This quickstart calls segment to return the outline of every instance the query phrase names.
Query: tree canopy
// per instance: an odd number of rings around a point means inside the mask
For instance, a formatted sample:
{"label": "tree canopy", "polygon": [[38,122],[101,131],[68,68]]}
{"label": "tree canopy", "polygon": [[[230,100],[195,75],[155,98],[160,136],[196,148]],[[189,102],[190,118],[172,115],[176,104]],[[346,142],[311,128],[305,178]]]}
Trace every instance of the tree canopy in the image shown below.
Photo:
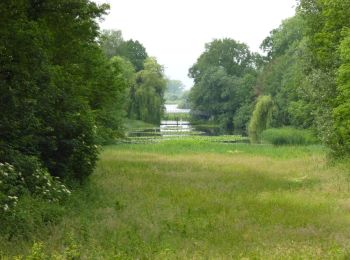
{"label": "tree canopy", "polygon": [[[210,120],[219,122],[220,126],[229,131],[237,130],[242,131],[242,126],[248,122],[246,117],[240,114],[247,112],[241,109],[245,104],[253,102],[253,90],[255,83],[256,71],[255,54],[251,53],[246,45],[238,42],[232,39],[225,39],[221,40],[216,40],[206,45],[206,49],[189,71],[189,76],[194,79],[195,84],[190,93],[190,99],[193,116],[198,120]],[[233,123],[234,117],[236,118],[236,129]]]}

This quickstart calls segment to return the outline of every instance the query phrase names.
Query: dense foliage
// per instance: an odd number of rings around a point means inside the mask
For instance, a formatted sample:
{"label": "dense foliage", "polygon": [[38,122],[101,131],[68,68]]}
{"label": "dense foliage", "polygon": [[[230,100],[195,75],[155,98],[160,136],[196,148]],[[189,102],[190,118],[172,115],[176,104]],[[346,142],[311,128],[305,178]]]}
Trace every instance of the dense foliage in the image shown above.
{"label": "dense foliage", "polygon": [[163,113],[164,97],[164,93],[166,86],[166,81],[163,76],[163,68],[157,62],[155,58],[147,58],[144,64],[144,70],[139,71],[136,76],[136,83],[137,81],[133,103],[135,107],[133,113],[136,114],[136,118],[150,123],[159,124]]}
{"label": "dense foliage", "polygon": [[270,34],[261,44],[261,48],[266,54],[262,57],[250,53],[246,46],[230,39],[216,40],[206,45],[206,49],[189,71],[190,76],[195,79],[195,85],[190,94],[190,100],[194,119],[200,119],[218,124],[229,130],[244,132],[252,114],[254,100],[258,100],[261,95],[271,96],[273,103],[271,126],[276,127],[290,126],[301,129],[310,129],[317,133],[319,139],[330,146],[337,156],[350,155],[350,125],[349,121],[350,111],[349,99],[350,51],[350,23],[349,16],[350,2],[346,0],[299,0],[295,16],[286,20],[276,29],[272,30]]}
{"label": "dense foliage", "polygon": [[0,184],[0,229],[4,230],[3,235],[14,235],[14,225],[19,222],[24,222],[22,234],[29,224],[35,222],[34,218],[42,218],[45,212],[38,209],[35,214],[30,213],[35,205],[33,201],[26,203],[27,198],[37,201],[60,200],[68,191],[58,178],[62,180],[82,181],[93,172],[97,157],[97,144],[103,144],[122,134],[122,120],[125,114],[126,98],[128,81],[125,75],[125,63],[117,59],[107,60],[96,40],[99,35],[97,19],[106,13],[108,5],[98,5],[90,0],[39,1],[23,0],[15,1],[5,0],[0,2]]}
{"label": "dense foliage", "polygon": [[221,40],[215,40],[207,45],[204,53],[200,56],[195,64],[189,69],[189,74],[194,80],[195,84],[190,93],[190,100],[193,117],[198,120],[207,120],[217,122],[223,128],[229,131],[235,130],[239,132],[244,132],[252,109],[251,103],[254,101],[254,91],[256,72],[256,55],[251,53],[246,45],[231,39],[225,39]]}
{"label": "dense foliage", "polygon": [[[103,121],[109,120],[116,125],[120,122],[104,112],[117,102],[124,87],[118,80],[118,76],[115,72],[115,67],[105,59],[95,40],[98,35],[98,28],[96,19],[105,13],[107,6],[98,6],[90,1],[70,0],[57,2],[53,0],[43,2],[23,0],[19,1],[2,1],[1,6],[1,47],[1,78],[0,85],[1,91],[0,114],[0,161],[16,165],[17,157],[21,155],[37,157],[49,171],[52,175],[64,178],[75,178],[81,180],[92,172],[97,157],[96,140],[96,131],[103,131],[109,128]],[[111,133],[115,130],[113,126]]]}
{"label": "dense foliage", "polygon": [[[114,59],[116,58],[124,60],[124,78],[126,81],[128,92],[125,98],[127,104],[126,109],[128,118],[133,119],[142,120],[149,123],[159,124],[163,113],[165,100],[164,95],[166,88],[166,80],[164,74],[163,67],[157,63],[157,60],[153,57],[149,57],[144,47],[140,42],[132,40],[124,41],[121,31],[108,30],[104,30],[100,38],[100,45],[107,57]],[[125,64],[126,62],[130,64]]]}

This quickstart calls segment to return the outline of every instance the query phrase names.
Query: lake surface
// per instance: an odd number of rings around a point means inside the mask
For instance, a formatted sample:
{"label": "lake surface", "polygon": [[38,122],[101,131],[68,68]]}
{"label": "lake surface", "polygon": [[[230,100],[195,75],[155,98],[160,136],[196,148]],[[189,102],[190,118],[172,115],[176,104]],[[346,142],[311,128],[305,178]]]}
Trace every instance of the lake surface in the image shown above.
{"label": "lake surface", "polygon": [[[162,120],[161,123],[160,128],[160,132],[162,136],[184,136],[192,134],[194,134],[194,130],[189,121],[181,120],[183,119],[179,118],[175,120]],[[166,109],[165,113],[170,114],[188,114],[190,113],[190,109],[180,109],[177,104],[165,104]]]}
{"label": "lake surface", "polygon": [[177,104],[165,104],[166,114],[179,114],[179,116],[170,117],[173,120],[162,120],[160,126],[152,128],[144,129],[135,129],[129,132],[127,136],[132,137],[172,137],[172,136],[176,137],[181,136],[198,135],[202,133],[195,130],[191,125],[189,121],[181,119],[181,115],[190,113],[190,109],[181,109],[177,107]]}

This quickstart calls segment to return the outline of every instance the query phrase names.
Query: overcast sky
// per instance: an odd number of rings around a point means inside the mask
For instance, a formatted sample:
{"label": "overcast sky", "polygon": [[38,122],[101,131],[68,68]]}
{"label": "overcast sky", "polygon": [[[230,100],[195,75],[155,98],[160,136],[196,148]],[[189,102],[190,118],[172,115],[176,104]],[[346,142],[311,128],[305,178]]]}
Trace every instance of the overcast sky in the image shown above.
{"label": "overcast sky", "polygon": [[199,56],[204,50],[204,44],[218,38],[231,38],[248,44],[252,51],[259,51],[259,46],[265,37],[269,35],[270,31],[280,25],[281,21],[294,15],[296,0],[146,0],[94,0],[99,3],[109,3],[111,7],[110,13],[100,25],[102,29],[114,29],[121,30],[125,39],[139,40],[145,47],[150,56],[155,56],[160,64],[164,65],[166,75],[172,79],[181,80],[188,88],[192,86],[192,80],[187,77],[188,70],[196,61]]}

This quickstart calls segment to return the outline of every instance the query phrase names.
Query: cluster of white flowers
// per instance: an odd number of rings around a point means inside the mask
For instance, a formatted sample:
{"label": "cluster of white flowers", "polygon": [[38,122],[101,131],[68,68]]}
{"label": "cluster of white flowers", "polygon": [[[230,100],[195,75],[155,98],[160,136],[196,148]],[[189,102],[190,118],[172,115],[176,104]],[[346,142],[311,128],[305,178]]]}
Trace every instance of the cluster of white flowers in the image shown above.
{"label": "cluster of white flowers", "polygon": [[51,176],[48,171],[43,168],[37,168],[32,175],[28,176],[25,179],[20,172],[16,171],[14,167],[10,164],[6,163],[0,163],[0,212],[11,212],[16,206],[18,202],[18,196],[25,190],[29,190],[33,195],[42,197],[50,201],[58,201],[64,197],[70,195],[71,192],[69,190],[65,185],[60,182],[59,178]]}
{"label": "cluster of white flowers", "polygon": [[52,177],[46,170],[42,169],[37,169],[33,176],[35,180],[35,194],[42,196],[47,199],[51,201],[58,201],[64,197],[70,195],[71,192],[69,190],[65,185],[61,183],[58,177]]}
{"label": "cluster of white flowers", "polygon": [[0,163],[0,207],[3,211],[4,212],[10,212],[17,205],[18,201],[18,196],[12,195],[14,194],[12,190],[10,188],[15,187],[20,190],[20,186],[24,185],[24,180],[20,172],[16,172],[14,167],[11,164],[7,163]]}
{"label": "cluster of white flowers", "polygon": [[14,172],[14,168],[11,164],[5,163],[0,163],[0,180],[2,176],[3,177],[8,177],[10,173]]}
{"label": "cluster of white flowers", "polygon": [[9,208],[8,204],[5,203],[3,207],[3,209],[5,212],[9,211],[10,208]]}

